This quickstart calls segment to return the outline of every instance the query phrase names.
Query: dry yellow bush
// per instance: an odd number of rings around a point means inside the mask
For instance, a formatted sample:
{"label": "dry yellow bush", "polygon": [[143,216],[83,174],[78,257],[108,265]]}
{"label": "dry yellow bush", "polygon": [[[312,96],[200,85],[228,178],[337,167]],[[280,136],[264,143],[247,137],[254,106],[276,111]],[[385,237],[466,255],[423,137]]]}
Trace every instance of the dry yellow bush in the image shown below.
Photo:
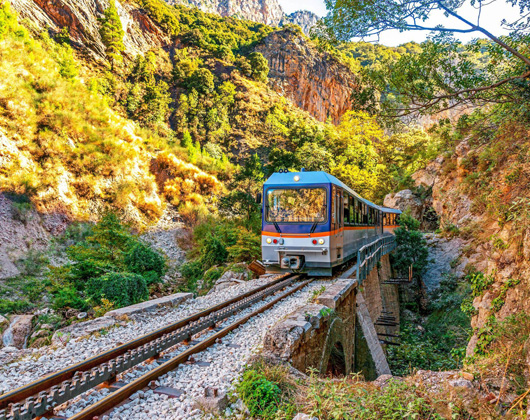
{"label": "dry yellow bush", "polygon": [[[195,166],[178,158],[173,153],[163,152],[157,156],[156,163],[159,173],[163,174],[164,181],[163,188],[166,198],[174,205],[178,205],[182,203],[188,203],[199,205],[219,194],[223,191],[223,185],[219,182],[217,178],[201,170]],[[208,198],[206,201],[204,197]]]}

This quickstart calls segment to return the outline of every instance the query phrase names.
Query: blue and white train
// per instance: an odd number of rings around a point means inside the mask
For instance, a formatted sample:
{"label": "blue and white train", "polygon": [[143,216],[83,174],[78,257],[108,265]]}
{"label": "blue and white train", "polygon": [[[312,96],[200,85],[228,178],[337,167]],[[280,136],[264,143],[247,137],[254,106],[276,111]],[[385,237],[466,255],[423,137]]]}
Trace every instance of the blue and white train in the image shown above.
{"label": "blue and white train", "polygon": [[269,272],[282,272],[297,271],[319,276],[328,276],[332,274],[332,269],[354,258],[362,246],[385,234],[391,234],[397,226],[401,211],[379,206],[363,198],[335,177],[324,172],[302,172],[285,172],[275,173],[265,182],[263,190],[262,225],[262,261]]}

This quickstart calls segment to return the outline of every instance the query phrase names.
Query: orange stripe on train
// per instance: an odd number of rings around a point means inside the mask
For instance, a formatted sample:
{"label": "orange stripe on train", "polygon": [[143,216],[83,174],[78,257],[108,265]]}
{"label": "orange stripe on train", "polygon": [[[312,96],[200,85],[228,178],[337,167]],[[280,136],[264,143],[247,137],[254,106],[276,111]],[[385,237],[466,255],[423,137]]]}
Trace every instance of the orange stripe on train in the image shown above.
{"label": "orange stripe on train", "polygon": [[268,232],[262,231],[262,236],[278,237],[289,238],[304,238],[323,237],[336,235],[342,231],[347,230],[371,230],[376,228],[374,227],[359,226],[357,227],[347,227],[332,231],[324,232],[320,232],[309,234],[310,233],[304,234],[296,234],[273,232]]}

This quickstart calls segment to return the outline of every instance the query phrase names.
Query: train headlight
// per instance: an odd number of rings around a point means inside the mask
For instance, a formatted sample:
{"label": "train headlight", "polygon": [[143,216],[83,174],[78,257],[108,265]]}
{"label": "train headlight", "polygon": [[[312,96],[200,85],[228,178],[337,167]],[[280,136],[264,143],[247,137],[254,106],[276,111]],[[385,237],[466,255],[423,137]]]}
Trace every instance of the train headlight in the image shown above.
{"label": "train headlight", "polygon": [[301,179],[300,178],[297,174],[295,177],[294,175],[294,181],[297,182]]}
{"label": "train headlight", "polygon": [[271,244],[272,243],[272,239],[271,238],[267,238],[266,240],[267,244]]}
{"label": "train headlight", "polygon": [[325,240],[323,239],[319,239],[318,242],[321,246],[322,245],[325,243]]}

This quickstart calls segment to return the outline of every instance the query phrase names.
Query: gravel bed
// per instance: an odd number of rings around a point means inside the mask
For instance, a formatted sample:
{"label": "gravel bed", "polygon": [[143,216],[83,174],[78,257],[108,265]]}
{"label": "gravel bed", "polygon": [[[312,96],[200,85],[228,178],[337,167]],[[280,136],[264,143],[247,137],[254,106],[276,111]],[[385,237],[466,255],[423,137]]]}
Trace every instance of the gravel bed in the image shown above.
{"label": "gravel bed", "polygon": [[[169,398],[164,395],[156,395],[153,390],[141,391],[135,394],[124,404],[116,409],[108,416],[101,417],[105,420],[123,420],[146,419],[174,420],[214,418],[201,412],[195,405],[196,399],[204,395],[205,388],[216,388],[221,392],[229,392],[234,389],[234,384],[251,356],[259,352],[264,335],[274,324],[297,308],[307,303],[313,291],[332,282],[315,282],[278,303],[274,307],[252,319],[222,339],[222,343],[218,343],[193,357],[198,361],[210,362],[210,366],[200,366],[196,364],[185,364],[158,379],[157,385],[180,389],[186,392],[179,398]],[[100,390],[77,398],[58,414],[69,417],[108,394],[108,390]],[[155,363],[150,364],[142,364],[139,368],[125,374],[123,380],[128,382],[140,376],[149,370],[159,366]],[[223,325],[225,326],[245,316],[276,297],[272,296],[226,320]],[[233,414],[242,419],[246,417],[244,413],[238,412],[237,405],[232,405],[226,410],[226,415]],[[166,356],[173,356],[189,347],[182,345],[176,350]],[[203,334],[200,339],[206,338],[215,332]],[[240,347],[230,347],[229,344],[235,344]]]}
{"label": "gravel bed", "polygon": [[163,308],[157,311],[132,316],[131,321],[121,326],[114,327],[104,334],[95,334],[87,338],[72,339],[62,347],[47,346],[39,349],[23,350],[8,353],[0,348],[0,359],[14,357],[14,360],[0,367],[0,394],[31,382],[43,376],[63,369],[67,366],[77,363],[145,334],[212,306],[254,289],[271,281],[275,276],[249,281],[217,292],[210,295],[187,301],[174,308]]}

